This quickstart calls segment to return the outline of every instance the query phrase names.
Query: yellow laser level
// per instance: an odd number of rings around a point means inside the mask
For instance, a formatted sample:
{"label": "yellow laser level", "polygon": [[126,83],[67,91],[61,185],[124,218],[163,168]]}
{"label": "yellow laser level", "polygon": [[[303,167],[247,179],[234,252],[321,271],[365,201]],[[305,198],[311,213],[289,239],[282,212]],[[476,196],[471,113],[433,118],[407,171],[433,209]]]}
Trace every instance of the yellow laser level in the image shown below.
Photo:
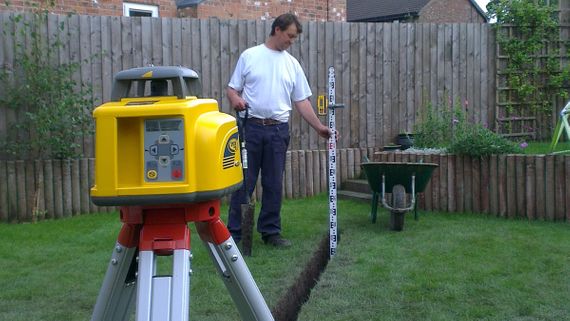
{"label": "yellow laser level", "polygon": [[91,191],[91,198],[96,205],[105,206],[186,203],[217,199],[238,189],[243,179],[235,118],[219,111],[217,100],[199,98],[200,84],[197,73],[191,69],[180,67],[144,67],[121,71],[115,75],[111,101],[96,108],[93,114],[96,122],[95,167],[95,184]]}

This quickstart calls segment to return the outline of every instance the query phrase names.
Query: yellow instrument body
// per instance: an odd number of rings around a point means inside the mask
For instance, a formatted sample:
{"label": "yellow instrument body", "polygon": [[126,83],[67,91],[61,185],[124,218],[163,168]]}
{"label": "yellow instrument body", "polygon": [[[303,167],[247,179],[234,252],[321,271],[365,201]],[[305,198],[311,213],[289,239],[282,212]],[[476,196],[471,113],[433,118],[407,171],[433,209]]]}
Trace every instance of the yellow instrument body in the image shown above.
{"label": "yellow instrument body", "polygon": [[95,138],[95,184],[91,190],[92,201],[98,205],[135,205],[197,202],[219,198],[238,189],[243,179],[236,122],[234,117],[219,111],[217,101],[212,99],[199,99],[194,96],[179,97],[175,96],[151,96],[147,97],[124,98],[106,103],[96,108],[93,113],[96,125]]}

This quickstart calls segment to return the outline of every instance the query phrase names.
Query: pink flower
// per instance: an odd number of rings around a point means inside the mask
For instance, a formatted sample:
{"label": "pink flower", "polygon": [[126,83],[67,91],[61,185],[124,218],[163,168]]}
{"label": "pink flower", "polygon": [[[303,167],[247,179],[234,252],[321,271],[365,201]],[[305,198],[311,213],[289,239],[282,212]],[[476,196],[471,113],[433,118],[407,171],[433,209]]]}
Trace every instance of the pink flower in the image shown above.
{"label": "pink flower", "polygon": [[524,148],[528,147],[528,143],[526,142],[521,142],[519,146],[524,149]]}

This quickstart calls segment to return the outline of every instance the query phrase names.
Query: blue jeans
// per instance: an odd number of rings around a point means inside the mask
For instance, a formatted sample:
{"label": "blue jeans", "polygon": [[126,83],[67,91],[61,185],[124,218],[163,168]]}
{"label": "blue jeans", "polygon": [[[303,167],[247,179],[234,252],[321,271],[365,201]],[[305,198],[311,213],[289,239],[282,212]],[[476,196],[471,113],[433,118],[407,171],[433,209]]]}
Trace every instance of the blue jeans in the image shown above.
{"label": "blue jeans", "polygon": [[[247,120],[245,128],[245,137],[248,160],[247,187],[250,197],[255,187],[258,175],[261,171],[261,184],[263,189],[261,203],[261,210],[257,222],[257,231],[264,236],[281,233],[281,225],[280,211],[282,198],[282,188],[286,154],[290,140],[289,127],[287,123],[272,125],[263,125]],[[240,189],[232,194],[228,218],[228,229],[237,243],[241,238],[241,204],[246,204],[244,183]]]}

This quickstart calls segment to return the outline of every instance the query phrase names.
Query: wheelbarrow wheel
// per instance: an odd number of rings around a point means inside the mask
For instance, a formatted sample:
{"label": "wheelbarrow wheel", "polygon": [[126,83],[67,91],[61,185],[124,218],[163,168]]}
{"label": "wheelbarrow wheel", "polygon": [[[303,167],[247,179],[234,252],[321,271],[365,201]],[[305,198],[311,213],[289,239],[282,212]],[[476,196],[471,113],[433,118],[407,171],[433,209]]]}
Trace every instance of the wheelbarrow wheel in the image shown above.
{"label": "wheelbarrow wheel", "polygon": [[[406,194],[404,186],[400,185],[395,185],[392,190],[392,206],[395,208],[404,208],[406,204]],[[392,209],[390,217],[390,226],[391,230],[398,231],[403,231],[405,212],[393,210]]]}

